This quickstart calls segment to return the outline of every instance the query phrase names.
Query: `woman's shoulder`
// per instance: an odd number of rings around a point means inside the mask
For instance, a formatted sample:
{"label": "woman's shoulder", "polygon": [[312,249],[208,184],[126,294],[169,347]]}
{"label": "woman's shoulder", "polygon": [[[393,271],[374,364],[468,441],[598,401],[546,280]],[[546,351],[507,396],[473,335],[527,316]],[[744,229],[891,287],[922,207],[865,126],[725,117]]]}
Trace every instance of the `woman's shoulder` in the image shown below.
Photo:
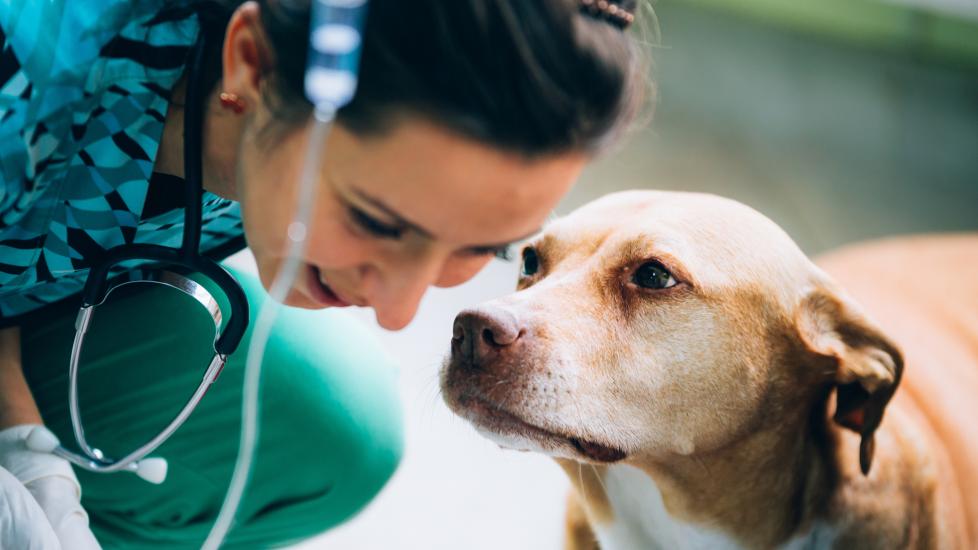
{"label": "woman's shoulder", "polygon": [[22,66],[28,69],[35,80],[68,83],[85,77],[90,68],[112,41],[126,38],[148,42],[187,44],[191,42],[197,26],[190,19],[191,12],[184,9],[182,18],[158,17],[160,13],[188,3],[169,0],[51,0],[4,0],[0,5],[0,27]]}
{"label": "woman's shoulder", "polygon": [[0,3],[0,30],[8,65],[16,68],[23,83],[12,91],[20,92],[13,97],[5,88],[0,89],[0,107],[23,98],[24,82],[30,86],[35,100],[30,112],[33,118],[41,119],[68,104],[101,92],[120,82],[140,80],[172,85],[182,72],[186,53],[196,36],[198,28],[196,19],[189,10],[183,10],[179,16],[160,17],[161,11],[181,3],[162,0],[6,0]]}
{"label": "woman's shoulder", "polygon": [[[197,17],[186,8],[186,0],[0,0],[0,250],[0,295],[19,296],[23,290],[46,284],[83,266],[99,251],[130,241],[139,225],[141,211],[168,109],[170,89],[181,76],[198,31]],[[62,292],[44,291],[57,298]],[[0,315],[7,312],[0,302]]]}
{"label": "woman's shoulder", "polygon": [[198,31],[197,21],[190,9],[169,9],[188,6],[185,0],[0,0],[0,221],[7,226],[25,216],[45,190],[46,183],[62,179],[70,164],[117,166],[132,156],[149,163],[154,155],[172,87],[184,71],[185,62]]}

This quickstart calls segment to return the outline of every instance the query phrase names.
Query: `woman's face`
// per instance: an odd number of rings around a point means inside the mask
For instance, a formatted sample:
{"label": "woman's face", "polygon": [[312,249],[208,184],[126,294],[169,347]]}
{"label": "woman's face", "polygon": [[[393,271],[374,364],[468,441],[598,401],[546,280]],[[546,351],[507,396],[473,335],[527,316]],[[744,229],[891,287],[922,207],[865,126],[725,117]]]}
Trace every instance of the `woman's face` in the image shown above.
{"label": "woman's face", "polygon": [[[466,282],[509,244],[535,233],[579,174],[587,159],[582,153],[569,153],[531,160],[465,139],[418,117],[399,121],[390,132],[371,137],[359,137],[338,124],[330,130],[322,158],[302,266],[286,300],[287,305],[311,308],[351,305],[373,307],[380,325],[393,331],[409,324],[426,289],[431,285],[446,287]],[[257,131],[245,130],[238,154],[236,181],[247,240],[256,257],[262,284],[269,289],[286,253],[288,227],[292,221],[310,127],[304,127],[272,142]]]}

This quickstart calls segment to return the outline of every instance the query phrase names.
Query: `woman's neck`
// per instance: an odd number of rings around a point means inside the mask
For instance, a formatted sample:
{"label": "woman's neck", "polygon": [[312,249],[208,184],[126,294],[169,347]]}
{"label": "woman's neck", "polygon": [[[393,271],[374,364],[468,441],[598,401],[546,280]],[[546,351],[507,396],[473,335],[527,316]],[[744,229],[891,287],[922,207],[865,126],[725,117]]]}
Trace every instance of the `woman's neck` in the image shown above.
{"label": "woman's neck", "polygon": [[[229,114],[219,107],[218,92],[214,91],[206,98],[204,109],[202,167],[203,189],[227,199],[237,200],[237,190],[235,174],[238,147],[243,128],[244,117]],[[154,171],[184,178],[184,121],[186,89],[186,78],[181,78],[173,88],[169,108],[167,112],[162,136],[154,166]]]}

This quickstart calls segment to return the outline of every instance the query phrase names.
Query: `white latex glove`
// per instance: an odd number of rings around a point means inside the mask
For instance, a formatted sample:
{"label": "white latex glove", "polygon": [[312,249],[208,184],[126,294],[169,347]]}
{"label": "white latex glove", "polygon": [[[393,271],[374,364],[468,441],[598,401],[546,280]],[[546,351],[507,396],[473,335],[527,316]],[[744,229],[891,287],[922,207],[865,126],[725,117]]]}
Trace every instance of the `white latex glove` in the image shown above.
{"label": "white latex glove", "polygon": [[0,548],[32,550],[61,550],[62,546],[53,530],[47,517],[35,499],[19,480],[4,468],[0,468]]}
{"label": "white latex glove", "polygon": [[[89,528],[87,514],[80,504],[81,490],[80,485],[70,464],[65,460],[52,454],[35,452],[26,447],[25,439],[38,425],[20,425],[0,431],[0,466],[8,471],[25,487],[43,512],[60,545],[53,547],[68,550],[100,550],[100,546]],[[5,539],[0,547],[7,548]],[[10,548],[21,548],[13,544]],[[13,517],[14,522],[21,518]]]}

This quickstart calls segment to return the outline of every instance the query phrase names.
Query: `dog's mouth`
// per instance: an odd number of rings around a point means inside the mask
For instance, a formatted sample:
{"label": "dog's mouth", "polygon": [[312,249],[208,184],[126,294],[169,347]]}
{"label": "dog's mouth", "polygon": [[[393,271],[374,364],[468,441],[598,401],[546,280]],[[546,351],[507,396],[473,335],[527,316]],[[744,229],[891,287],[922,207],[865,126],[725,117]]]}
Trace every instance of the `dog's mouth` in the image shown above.
{"label": "dog's mouth", "polygon": [[621,449],[579,437],[551,430],[529,422],[519,416],[484,398],[475,396],[459,398],[459,403],[465,411],[464,416],[477,426],[503,436],[516,436],[531,439],[547,446],[569,448],[578,454],[594,462],[611,463],[620,461],[627,457],[627,453]]}
{"label": "dog's mouth", "polygon": [[617,462],[624,459],[627,455],[624,451],[597,443],[576,438],[568,438],[569,442],[573,445],[578,452],[596,462]]}

